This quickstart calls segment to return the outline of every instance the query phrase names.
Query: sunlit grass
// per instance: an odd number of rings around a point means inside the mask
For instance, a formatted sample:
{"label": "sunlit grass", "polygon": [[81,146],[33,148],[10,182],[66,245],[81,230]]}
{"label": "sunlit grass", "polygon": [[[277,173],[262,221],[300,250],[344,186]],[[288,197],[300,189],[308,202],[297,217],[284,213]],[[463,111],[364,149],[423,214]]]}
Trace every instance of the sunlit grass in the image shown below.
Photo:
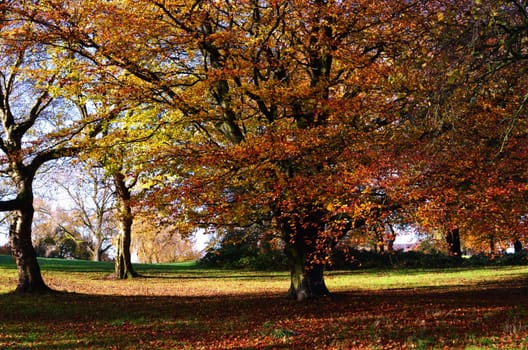
{"label": "sunlit grass", "polygon": [[[288,287],[289,275],[285,272],[259,272],[246,270],[207,269],[198,267],[196,263],[190,262],[167,264],[139,264],[133,265],[141,277],[117,282],[113,276],[113,264],[109,262],[98,262],[74,260],[52,259],[39,259],[42,273],[47,284],[52,288],[59,291],[92,294],[121,295],[169,295],[178,296],[251,294],[258,293],[275,293],[281,290],[286,291]],[[11,292],[16,285],[16,270],[11,258],[6,256],[0,256],[0,293]]]}
{"label": "sunlit grass", "polygon": [[478,284],[490,283],[504,281],[516,278],[524,278],[528,277],[528,266],[508,266],[506,267],[489,267],[467,268],[435,269],[412,269],[351,271],[344,272],[342,271],[330,272],[326,280],[330,289],[343,291],[356,289],[363,290],[369,290],[426,288],[435,287],[466,287]]}

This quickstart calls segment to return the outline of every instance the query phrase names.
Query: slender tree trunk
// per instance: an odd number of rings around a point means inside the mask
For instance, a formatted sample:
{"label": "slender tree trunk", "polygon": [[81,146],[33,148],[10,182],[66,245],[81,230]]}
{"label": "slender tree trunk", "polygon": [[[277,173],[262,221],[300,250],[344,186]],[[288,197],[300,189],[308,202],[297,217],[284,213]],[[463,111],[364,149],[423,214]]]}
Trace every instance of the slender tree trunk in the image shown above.
{"label": "slender tree trunk", "polygon": [[130,202],[131,195],[129,190],[124,181],[124,176],[120,173],[114,174],[114,180],[118,202],[118,212],[120,224],[120,228],[118,238],[117,250],[115,260],[115,273],[117,279],[124,279],[139,276],[132,267],[130,250],[131,244],[131,230],[133,222],[133,217]]}
{"label": "slender tree trunk", "polygon": [[514,243],[514,253],[517,254],[521,254],[523,251],[523,247],[521,241],[518,239],[516,239]]}
{"label": "slender tree trunk", "polygon": [[96,236],[95,241],[95,242],[92,254],[92,261],[95,261],[100,262],[102,259],[103,251],[102,247],[103,243],[100,237]]}
{"label": "slender tree trunk", "polygon": [[99,248],[95,248],[98,249],[94,251],[92,257],[92,261],[99,262],[102,260],[102,252]]}
{"label": "slender tree trunk", "polygon": [[450,256],[454,256],[461,257],[461,248],[459,230],[458,228],[454,228],[456,229],[449,230],[446,237],[446,241],[448,245],[448,252]]}
{"label": "slender tree trunk", "polygon": [[396,238],[396,234],[394,230],[392,224],[391,226],[389,223],[388,228],[390,232],[389,236],[387,240],[387,249],[389,253],[394,253],[394,242]]}
{"label": "slender tree trunk", "polygon": [[37,258],[31,239],[31,229],[34,212],[32,204],[27,204],[21,209],[15,211],[15,215],[10,227],[9,233],[12,252],[16,264],[18,275],[18,283],[15,292],[22,294],[39,294],[52,292],[51,290],[45,283],[42,277],[40,267],[38,263]]}
{"label": "slender tree trunk", "polygon": [[115,273],[117,279],[125,279],[138,276],[133,267],[131,261],[131,252],[130,254],[131,238],[130,227],[128,227],[128,223],[121,223],[122,227],[119,234],[118,239],[117,250],[115,260]]}
{"label": "slender tree trunk", "polygon": [[489,240],[489,251],[491,255],[495,254],[495,240],[493,235],[490,235]]}

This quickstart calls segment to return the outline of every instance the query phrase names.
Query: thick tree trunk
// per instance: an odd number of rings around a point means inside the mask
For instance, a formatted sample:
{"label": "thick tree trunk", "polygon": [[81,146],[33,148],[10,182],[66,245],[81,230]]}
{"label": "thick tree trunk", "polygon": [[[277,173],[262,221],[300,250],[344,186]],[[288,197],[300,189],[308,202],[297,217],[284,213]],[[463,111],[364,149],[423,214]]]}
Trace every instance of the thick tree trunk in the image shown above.
{"label": "thick tree trunk", "polygon": [[115,273],[117,279],[124,279],[139,276],[134,270],[131,261],[131,255],[130,251],[131,243],[131,234],[133,221],[133,217],[130,202],[130,192],[124,181],[124,176],[118,173],[114,175],[114,182],[115,184],[118,202],[118,213],[120,221],[120,230],[118,238],[117,250],[115,260]]}
{"label": "thick tree trunk", "polygon": [[[285,243],[285,248],[284,250],[288,260],[290,271],[290,287],[287,294],[289,298],[300,301],[310,299],[331,295],[325,283],[324,274],[327,250],[331,247],[333,240],[326,238],[325,231],[327,228],[326,219],[326,211],[316,206],[309,206],[299,211],[303,214],[298,216],[294,214],[289,217],[284,217],[281,221],[282,238]],[[348,231],[349,227],[345,227],[342,232]]]}
{"label": "thick tree trunk", "polygon": [[27,205],[22,209],[15,211],[15,215],[10,227],[9,235],[12,252],[16,264],[18,275],[18,283],[15,292],[22,294],[40,294],[52,292],[51,290],[45,283],[42,277],[36,254],[31,239],[31,229],[34,210],[32,205]]}
{"label": "thick tree trunk", "polygon": [[307,247],[303,247],[303,244],[291,244],[286,247],[285,250],[288,260],[290,269],[290,279],[291,281],[288,293],[288,297],[299,301],[330,295],[330,293],[326,286],[324,278],[324,265],[318,264],[310,263],[305,252]]}

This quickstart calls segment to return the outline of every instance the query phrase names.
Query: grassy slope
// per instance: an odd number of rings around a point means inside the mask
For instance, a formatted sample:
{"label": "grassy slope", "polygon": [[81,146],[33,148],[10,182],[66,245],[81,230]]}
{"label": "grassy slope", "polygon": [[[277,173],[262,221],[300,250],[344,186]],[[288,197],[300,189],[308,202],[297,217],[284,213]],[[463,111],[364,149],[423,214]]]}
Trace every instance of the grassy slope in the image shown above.
{"label": "grassy slope", "polygon": [[352,272],[338,271],[330,273],[327,281],[330,289],[337,292],[334,299],[325,298],[311,303],[297,303],[282,298],[289,284],[287,273],[202,269],[190,264],[136,265],[137,270],[145,277],[124,281],[115,281],[108,277],[114,269],[111,263],[41,259],[41,265],[45,279],[51,287],[69,293],[40,297],[21,297],[6,293],[15,286],[16,273],[10,257],[0,256],[0,348],[25,349],[31,347],[42,349],[92,348],[97,349],[194,348],[344,348],[460,348],[474,349],[491,348],[528,348],[528,324],[528,267],[434,270],[359,271]]}

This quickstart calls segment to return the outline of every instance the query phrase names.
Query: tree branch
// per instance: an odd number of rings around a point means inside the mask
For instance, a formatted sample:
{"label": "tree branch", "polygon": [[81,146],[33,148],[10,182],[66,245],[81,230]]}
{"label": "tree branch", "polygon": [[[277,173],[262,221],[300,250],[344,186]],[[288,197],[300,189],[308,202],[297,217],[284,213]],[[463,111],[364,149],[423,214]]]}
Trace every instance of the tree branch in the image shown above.
{"label": "tree branch", "polygon": [[19,209],[20,205],[20,204],[19,200],[15,199],[12,200],[0,201],[0,212],[13,211]]}

